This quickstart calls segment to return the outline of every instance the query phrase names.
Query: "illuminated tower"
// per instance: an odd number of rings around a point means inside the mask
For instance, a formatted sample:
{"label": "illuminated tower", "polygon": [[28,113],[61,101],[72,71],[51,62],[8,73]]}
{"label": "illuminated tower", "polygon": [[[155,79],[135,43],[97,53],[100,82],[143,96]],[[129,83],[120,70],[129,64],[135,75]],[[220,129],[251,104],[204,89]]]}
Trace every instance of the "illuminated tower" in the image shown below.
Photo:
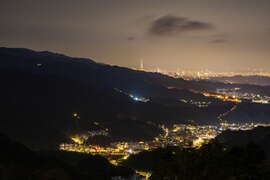
{"label": "illuminated tower", "polygon": [[144,68],[143,59],[141,59],[140,64],[140,70],[142,70],[143,72]]}
{"label": "illuminated tower", "polygon": [[179,67],[177,67],[176,73],[178,77],[180,75],[179,71]]}

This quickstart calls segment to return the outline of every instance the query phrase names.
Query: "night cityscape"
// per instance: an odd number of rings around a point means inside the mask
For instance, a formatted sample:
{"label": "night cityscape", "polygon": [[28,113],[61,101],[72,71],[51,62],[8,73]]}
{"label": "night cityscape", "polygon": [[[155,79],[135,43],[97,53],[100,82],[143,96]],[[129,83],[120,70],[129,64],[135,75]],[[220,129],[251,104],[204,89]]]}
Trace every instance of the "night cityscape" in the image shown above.
{"label": "night cityscape", "polygon": [[0,93],[1,97],[0,145],[0,180],[239,180],[270,180],[270,174],[270,4],[270,0],[207,0],[203,1],[191,0],[93,0],[85,1],[59,0],[55,1],[33,0],[1,0],[0,5]]}

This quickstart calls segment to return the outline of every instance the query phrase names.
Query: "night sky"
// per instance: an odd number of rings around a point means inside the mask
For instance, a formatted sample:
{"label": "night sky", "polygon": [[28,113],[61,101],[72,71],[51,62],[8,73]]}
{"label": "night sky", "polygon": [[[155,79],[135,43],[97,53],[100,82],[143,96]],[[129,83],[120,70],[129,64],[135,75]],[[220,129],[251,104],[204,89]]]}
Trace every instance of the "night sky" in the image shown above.
{"label": "night sky", "polygon": [[99,62],[131,67],[138,67],[142,57],[146,68],[161,68],[170,70],[183,69],[200,69],[205,68],[215,71],[242,71],[251,68],[262,68],[270,72],[270,0],[0,0],[0,46],[9,47],[22,47],[37,50],[47,50],[67,54],[65,55],[91,58]]}

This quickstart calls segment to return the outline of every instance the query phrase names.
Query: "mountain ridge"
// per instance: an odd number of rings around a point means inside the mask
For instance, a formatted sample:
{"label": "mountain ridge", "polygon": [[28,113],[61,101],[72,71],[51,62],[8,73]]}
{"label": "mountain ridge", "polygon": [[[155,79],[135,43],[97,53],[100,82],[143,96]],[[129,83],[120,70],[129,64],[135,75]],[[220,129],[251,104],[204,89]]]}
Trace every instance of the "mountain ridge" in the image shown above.
{"label": "mountain ridge", "polygon": [[[92,126],[97,122],[109,130],[110,139],[114,141],[132,141],[149,140],[157,136],[161,133],[160,125],[186,124],[192,122],[196,124],[219,124],[217,117],[232,108],[234,104],[230,102],[226,102],[210,97],[206,97],[199,93],[193,93],[193,87],[198,91],[215,90],[217,84],[206,82],[187,81],[180,79],[176,79],[157,73],[132,70],[127,68],[102,64],[79,58],[75,58],[48,52],[39,52],[23,49],[0,48],[0,81],[2,85],[0,92],[1,103],[0,107],[3,111],[0,130],[11,137],[33,148],[57,148],[60,143],[69,141],[71,135],[91,131]],[[180,99],[211,102],[208,108],[200,108],[192,104],[184,103]],[[74,118],[74,113],[79,115],[80,119]],[[148,100],[143,102],[140,98]]]}

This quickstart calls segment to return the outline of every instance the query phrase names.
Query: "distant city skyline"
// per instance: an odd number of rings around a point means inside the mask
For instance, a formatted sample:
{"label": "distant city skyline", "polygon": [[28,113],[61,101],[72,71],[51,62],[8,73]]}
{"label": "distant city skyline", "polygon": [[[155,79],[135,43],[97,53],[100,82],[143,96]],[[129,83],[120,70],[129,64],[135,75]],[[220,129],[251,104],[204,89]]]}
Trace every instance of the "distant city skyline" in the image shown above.
{"label": "distant city skyline", "polygon": [[145,68],[157,68],[170,70],[183,69],[208,69],[215,72],[244,71],[251,69],[263,69],[270,72],[270,0],[228,0],[224,1],[208,0],[201,1],[193,0],[138,0],[134,1],[114,0],[92,0],[86,1],[80,0],[76,1],[68,0],[47,1],[39,0],[2,0],[0,8],[0,46],[7,47],[21,47],[44,51],[45,50],[62,53],[71,56],[90,58],[99,62],[132,68],[139,67],[141,58]]}
{"label": "distant city skyline", "polygon": [[157,65],[151,64],[145,64],[142,58],[141,60],[137,62],[140,63],[134,66],[136,67],[130,67],[130,68],[139,70],[150,71],[154,71],[154,72],[159,70],[160,71],[175,72],[177,72],[175,73],[184,71],[189,72],[207,72],[205,71],[216,73],[233,73],[231,72],[238,73],[270,73],[270,70],[269,70],[262,68],[250,68],[246,67],[240,68],[237,70],[220,71],[216,71],[210,68],[206,68],[200,67],[202,68],[186,67],[179,67],[167,68],[163,68]]}

